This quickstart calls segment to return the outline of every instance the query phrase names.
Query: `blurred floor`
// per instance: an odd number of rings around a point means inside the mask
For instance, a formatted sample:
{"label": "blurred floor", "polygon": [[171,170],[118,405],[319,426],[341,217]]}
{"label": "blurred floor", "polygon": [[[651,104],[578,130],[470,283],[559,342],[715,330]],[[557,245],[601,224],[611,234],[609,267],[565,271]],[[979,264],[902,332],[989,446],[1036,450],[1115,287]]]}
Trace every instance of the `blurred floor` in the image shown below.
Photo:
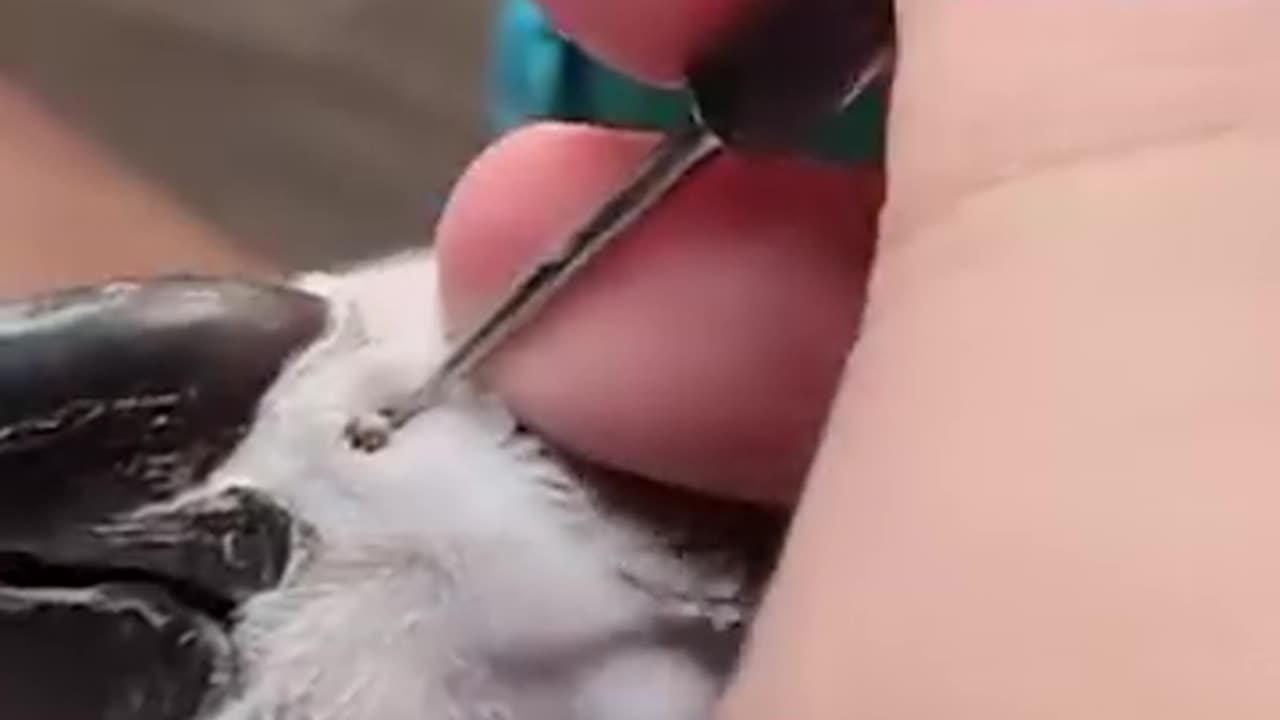
{"label": "blurred floor", "polygon": [[492,0],[0,0],[0,74],[30,89],[63,116],[235,238],[289,267],[314,267],[351,260],[423,240],[454,179],[488,137],[483,105]]}

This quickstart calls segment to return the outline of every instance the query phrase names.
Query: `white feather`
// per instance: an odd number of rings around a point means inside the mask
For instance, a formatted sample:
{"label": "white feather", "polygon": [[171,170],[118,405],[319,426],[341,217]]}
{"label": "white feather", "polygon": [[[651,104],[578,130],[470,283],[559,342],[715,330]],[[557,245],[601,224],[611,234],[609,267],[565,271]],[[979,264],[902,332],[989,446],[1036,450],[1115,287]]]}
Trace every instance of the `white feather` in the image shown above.
{"label": "white feather", "polygon": [[346,422],[420,383],[444,349],[434,258],[428,254],[406,255],[341,274],[306,276],[298,284],[332,300],[332,321],[324,339],[294,361],[266,398],[248,438],[219,472],[214,486],[245,485],[265,491],[306,523],[284,586],[243,606],[235,640],[245,655],[242,687],[215,720],[703,720],[724,679],[691,658],[687,648],[664,646],[652,639],[652,628],[670,618],[674,604],[625,581],[621,569],[644,576],[654,587],[678,588],[694,596],[714,579],[662,549],[651,533],[596,511],[590,493],[534,440],[517,435],[515,422],[494,399],[473,394],[431,411],[404,428],[382,452],[368,455],[349,448],[342,434]]}

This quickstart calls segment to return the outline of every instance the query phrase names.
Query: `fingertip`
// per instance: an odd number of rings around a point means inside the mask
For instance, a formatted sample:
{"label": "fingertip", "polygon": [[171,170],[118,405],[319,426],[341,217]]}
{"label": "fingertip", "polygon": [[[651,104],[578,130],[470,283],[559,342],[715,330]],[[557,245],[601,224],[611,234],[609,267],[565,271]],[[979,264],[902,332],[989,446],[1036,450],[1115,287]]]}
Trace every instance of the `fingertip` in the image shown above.
{"label": "fingertip", "polygon": [[604,62],[645,81],[666,86],[680,84],[689,59],[718,32],[748,0],[612,0],[606,3],[595,0],[543,0],[543,5],[556,27]]}
{"label": "fingertip", "polygon": [[[483,376],[523,420],[571,451],[601,463],[650,477],[752,500],[783,501],[795,494],[819,433],[859,317],[879,182],[863,172],[787,160],[762,164],[724,156],[598,260],[497,356]],[[657,138],[643,133],[620,133],[579,126],[548,124],[517,130],[480,156],[461,180],[437,229],[446,313],[453,327],[470,326],[538,255],[559,242],[597,206],[603,195],[626,179]]]}
{"label": "fingertip", "polygon": [[548,122],[526,126],[505,135],[480,154],[465,171],[453,191],[435,232],[435,244],[442,270],[442,290],[450,325],[464,325],[470,322],[534,260],[564,238],[591,210],[587,197],[597,196],[624,179],[658,138],[647,133],[610,131],[590,126]]}

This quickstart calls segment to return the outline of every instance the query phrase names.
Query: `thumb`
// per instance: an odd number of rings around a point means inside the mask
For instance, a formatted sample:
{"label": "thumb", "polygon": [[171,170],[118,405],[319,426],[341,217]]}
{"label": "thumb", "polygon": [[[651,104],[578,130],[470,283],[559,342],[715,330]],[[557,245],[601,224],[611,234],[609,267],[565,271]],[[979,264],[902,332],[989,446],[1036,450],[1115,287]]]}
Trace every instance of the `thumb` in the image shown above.
{"label": "thumb", "polygon": [[975,3],[940,0],[904,0],[899,3],[900,56],[894,82],[890,195],[884,234],[893,237],[908,235],[975,194],[1034,171],[1076,162],[1103,153],[1184,139],[1274,110],[1275,28],[1280,20],[1280,5],[1266,2],[1117,3],[1110,0],[1084,0],[1062,3],[1000,1]]}
{"label": "thumb", "polygon": [[[1219,717],[1239,699],[1276,698],[1255,670],[1256,634],[1214,644],[1212,653],[1171,652],[1151,637],[1177,638],[1191,649],[1220,634],[1223,605],[1274,592],[1259,543],[1275,541],[1266,493],[1277,470],[1271,441],[1251,433],[1280,419],[1275,379],[1280,350],[1272,309],[1280,305],[1275,276],[1280,212],[1271,193],[1277,182],[1280,48],[1274,41],[1280,8],[1274,1],[1159,3],[902,0],[899,9],[901,46],[891,114],[887,204],[862,334],[764,612],[759,619],[727,718],[934,717],[1048,717],[1068,706],[1119,707],[1139,717],[1178,707],[1185,717]],[[1115,657],[1125,657],[1123,683],[1116,683]],[[1266,625],[1269,609],[1240,620]]]}

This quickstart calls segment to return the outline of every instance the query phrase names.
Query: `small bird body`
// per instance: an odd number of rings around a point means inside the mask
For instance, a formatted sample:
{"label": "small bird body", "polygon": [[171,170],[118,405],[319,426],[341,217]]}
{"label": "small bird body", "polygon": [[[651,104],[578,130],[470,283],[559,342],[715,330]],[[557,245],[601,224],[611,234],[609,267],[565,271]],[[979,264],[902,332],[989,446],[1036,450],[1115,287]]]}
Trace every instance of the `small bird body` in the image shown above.
{"label": "small bird body", "polygon": [[419,311],[432,303],[406,301],[434,296],[434,265],[427,258],[406,256],[347,274],[304,278],[301,286],[328,297],[335,311],[327,336],[298,359],[266,397],[250,436],[219,472],[220,482],[246,483],[267,491],[311,529],[280,589],[256,597],[242,608],[237,642],[247,654],[249,683],[218,720],[283,717],[407,720],[434,717],[463,720],[702,720],[726,678],[713,659],[717,635],[739,633],[747,612],[747,567],[718,558],[679,558],[653,528],[607,510],[589,486],[551,455],[540,441],[522,434],[511,416],[491,398],[465,394],[420,416],[379,453],[360,453],[341,441],[345,421],[414,386],[445,349],[439,314]]}
{"label": "small bird body", "polygon": [[[0,680],[0,715],[18,720],[635,720],[705,720],[730,676],[780,532],[770,516],[685,495],[577,463],[522,427],[497,399],[468,386],[406,424],[378,453],[363,452],[346,441],[346,423],[417,386],[446,352],[434,255],[409,253],[339,272],[301,276],[288,284],[314,316],[310,335],[296,333],[276,372],[231,413],[196,412],[237,381],[235,363],[205,363],[214,380],[169,383],[195,390],[158,430],[153,416],[136,442],[153,448],[181,428],[191,431],[160,455],[178,457],[235,427],[234,441],[200,472],[187,468],[152,487],[118,472],[105,484],[98,466],[125,467],[116,456],[63,473],[83,485],[82,500],[109,486],[152,489],[125,503],[76,505],[20,532],[0,533],[0,673],[25,667],[36,683]],[[188,357],[203,340],[158,341],[187,326],[209,327],[210,297],[240,292],[197,285],[180,290],[184,304],[160,313],[137,287],[122,332]],[[87,617],[101,630],[101,648],[39,666],[2,649],[19,640],[62,647],[68,635],[85,639]],[[278,335],[289,321],[265,321],[261,311],[217,310],[218,336],[202,353],[246,353],[226,330],[255,322]],[[117,675],[93,708],[64,699],[56,676],[78,662],[80,677]],[[9,453],[0,436],[0,467],[31,474],[34,488],[53,487],[33,470],[76,436],[58,432],[39,457]],[[7,346],[18,356],[31,328],[51,325],[20,314]],[[175,363],[142,351],[125,380]],[[78,457],[119,451],[115,429]],[[68,564],[93,568],[69,595]],[[0,379],[0,395],[48,394]],[[186,591],[195,586],[220,599],[213,610]],[[23,557],[24,572],[7,569],[5,557]]]}

